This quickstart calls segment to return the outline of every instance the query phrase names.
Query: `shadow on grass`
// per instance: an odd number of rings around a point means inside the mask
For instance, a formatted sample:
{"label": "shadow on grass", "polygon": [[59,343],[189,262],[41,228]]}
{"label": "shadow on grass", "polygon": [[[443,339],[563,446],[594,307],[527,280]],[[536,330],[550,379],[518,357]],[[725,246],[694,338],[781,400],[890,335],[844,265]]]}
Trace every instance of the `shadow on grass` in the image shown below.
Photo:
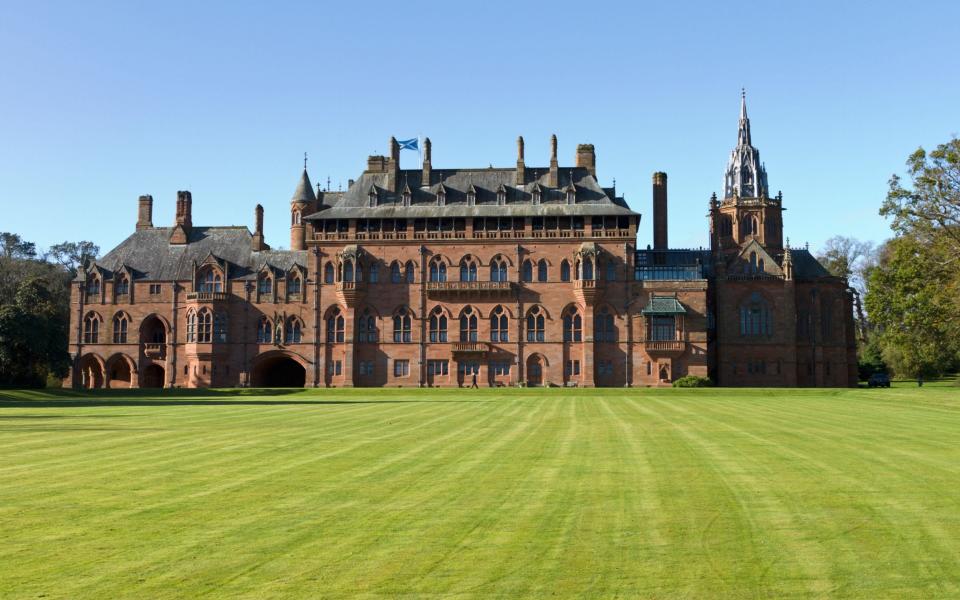
{"label": "shadow on grass", "polygon": [[[0,408],[35,408],[149,406],[275,406],[298,405],[304,406],[414,403],[483,403],[492,400],[458,398],[442,396],[433,390],[406,389],[378,390],[363,399],[364,390],[284,388],[280,389],[224,389],[192,388],[188,389],[135,389],[89,390],[46,389],[42,390],[0,390]],[[0,418],[43,418],[38,416],[17,415]],[[417,392],[417,397],[409,397],[411,392]],[[408,396],[399,398],[389,396]]]}

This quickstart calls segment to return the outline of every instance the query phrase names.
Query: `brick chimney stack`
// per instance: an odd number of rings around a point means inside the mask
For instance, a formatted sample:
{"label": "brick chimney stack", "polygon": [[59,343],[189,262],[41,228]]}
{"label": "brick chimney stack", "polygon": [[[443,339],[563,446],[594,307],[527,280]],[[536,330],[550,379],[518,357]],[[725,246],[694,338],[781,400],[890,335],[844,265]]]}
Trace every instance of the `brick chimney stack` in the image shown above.
{"label": "brick chimney stack", "polygon": [[185,244],[188,242],[190,231],[192,227],[192,194],[188,191],[178,191],[177,196],[175,225],[169,241],[172,244]]}
{"label": "brick chimney stack", "polygon": [[578,167],[587,169],[592,176],[596,177],[596,156],[593,144],[580,144],[577,146],[576,157],[576,166]]}
{"label": "brick chimney stack", "polygon": [[255,220],[254,233],[252,237],[252,250],[257,252],[269,249],[269,245],[265,244],[265,238],[263,232],[263,224],[264,210],[261,204],[257,204],[255,208]]}
{"label": "brick chimney stack", "polygon": [[525,155],[524,141],[522,136],[517,137],[517,153],[518,151],[515,184],[521,186],[525,184],[525,160],[524,153]]}
{"label": "brick chimney stack", "polygon": [[400,149],[399,144],[393,135],[389,141],[390,154],[387,161],[388,181],[388,188],[393,192],[398,192]]}
{"label": "brick chimney stack", "polygon": [[424,158],[422,168],[422,177],[421,186],[431,186],[432,166],[431,160],[432,156],[432,144],[429,138],[424,138],[423,145]]}
{"label": "brick chimney stack", "polygon": [[558,185],[558,170],[557,147],[557,137],[554,133],[551,137],[551,155],[548,182],[548,186],[556,188]]}
{"label": "brick chimney stack", "polygon": [[140,195],[138,202],[138,219],[136,225],[136,230],[151,228],[153,227],[152,218],[153,199],[151,195]]}
{"label": "brick chimney stack", "polygon": [[664,172],[654,172],[653,177],[653,246],[655,250],[664,250],[668,249],[668,215],[667,192],[667,174]]}

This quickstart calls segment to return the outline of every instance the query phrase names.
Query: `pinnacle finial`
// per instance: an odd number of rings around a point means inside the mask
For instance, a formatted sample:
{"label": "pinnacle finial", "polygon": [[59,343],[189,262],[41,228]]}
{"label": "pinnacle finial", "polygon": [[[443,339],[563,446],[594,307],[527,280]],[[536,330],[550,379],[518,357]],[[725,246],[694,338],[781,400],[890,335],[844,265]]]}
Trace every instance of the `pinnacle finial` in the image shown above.
{"label": "pinnacle finial", "polygon": [[308,159],[307,152],[304,152],[304,170],[308,169],[307,168],[307,161]]}

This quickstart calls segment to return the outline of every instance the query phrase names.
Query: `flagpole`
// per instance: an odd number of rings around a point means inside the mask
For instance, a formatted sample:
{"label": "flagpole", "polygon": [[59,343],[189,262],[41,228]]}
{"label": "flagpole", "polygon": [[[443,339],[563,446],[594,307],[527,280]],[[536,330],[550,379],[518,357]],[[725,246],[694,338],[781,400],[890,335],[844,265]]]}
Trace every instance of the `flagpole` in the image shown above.
{"label": "flagpole", "polygon": [[418,145],[417,143],[418,150],[418,154],[420,162],[420,166],[421,170],[423,168],[422,147],[422,139],[420,134],[418,132]]}

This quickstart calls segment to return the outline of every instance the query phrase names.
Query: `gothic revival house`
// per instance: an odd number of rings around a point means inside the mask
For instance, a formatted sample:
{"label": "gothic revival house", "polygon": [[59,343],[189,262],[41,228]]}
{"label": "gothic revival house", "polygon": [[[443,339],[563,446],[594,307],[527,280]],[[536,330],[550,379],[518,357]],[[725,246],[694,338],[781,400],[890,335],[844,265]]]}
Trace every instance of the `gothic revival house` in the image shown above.
{"label": "gothic revival house", "polygon": [[766,173],[751,140],[745,104],[741,108],[740,133],[727,170],[723,201],[710,200],[710,250],[670,250],[667,243],[667,174],[653,174],[654,247],[636,248],[639,217],[612,188],[599,184],[593,145],[578,145],[573,167],[560,167],[554,135],[549,167],[527,167],[520,137],[515,168],[433,169],[430,140],[426,140],[422,169],[400,169],[398,143],[391,138],[389,156],[370,156],[364,173],[343,192],[314,191],[305,169],[290,202],[290,251],[272,251],[263,236],[263,208],[256,206],[254,233],[243,227],[194,227],[190,192],[178,192],[174,227],[154,227],[151,196],[141,196],[136,231],[109,254],[79,270],[72,293],[72,375],[66,384],[78,387],[329,386],[459,386],[464,385],[659,386],[686,374],[714,376],[722,385],[849,385],[856,382],[851,305],[844,280],[831,277],[806,250],[792,250],[782,242],[782,197],[769,198]]}

